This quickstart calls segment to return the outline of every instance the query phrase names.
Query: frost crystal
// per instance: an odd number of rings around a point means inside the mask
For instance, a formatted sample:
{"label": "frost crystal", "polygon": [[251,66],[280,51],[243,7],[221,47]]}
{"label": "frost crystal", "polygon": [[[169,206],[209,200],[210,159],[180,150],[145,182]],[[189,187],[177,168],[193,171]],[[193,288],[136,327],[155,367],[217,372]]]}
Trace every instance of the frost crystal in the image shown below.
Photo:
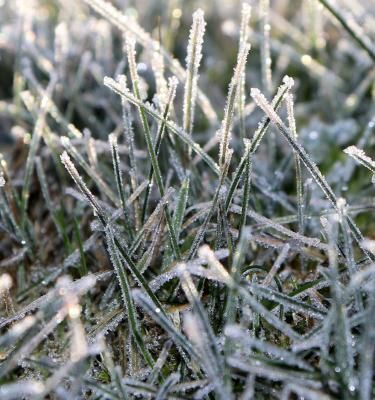
{"label": "frost crystal", "polygon": [[277,124],[282,124],[282,122],[280,118],[276,113],[273,108],[268,102],[264,95],[260,90],[256,88],[252,88],[251,91],[251,95],[258,106],[264,110],[268,115],[272,122],[276,123]]}

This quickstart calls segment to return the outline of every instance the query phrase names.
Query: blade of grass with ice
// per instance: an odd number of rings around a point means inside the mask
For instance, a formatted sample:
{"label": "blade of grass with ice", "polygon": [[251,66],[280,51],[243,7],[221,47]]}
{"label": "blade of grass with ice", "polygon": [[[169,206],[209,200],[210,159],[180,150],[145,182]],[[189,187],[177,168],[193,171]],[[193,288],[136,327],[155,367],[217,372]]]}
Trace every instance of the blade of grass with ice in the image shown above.
{"label": "blade of grass with ice", "polygon": [[[186,61],[187,66],[186,69],[186,75],[184,91],[183,111],[183,129],[188,135],[192,135],[195,110],[195,106],[197,94],[198,83],[198,71],[202,55],[202,47],[205,28],[204,14],[203,10],[199,9],[193,13],[193,23],[190,32]],[[188,151],[189,159],[191,156],[191,148],[188,146]]]}
{"label": "blade of grass with ice", "polygon": [[[129,152],[130,180],[130,185],[134,194],[138,186],[138,181],[136,172],[137,166],[135,156],[135,151],[134,136],[132,114],[129,103],[125,99],[124,97],[121,97],[122,112],[122,116],[124,128],[124,140],[128,147]],[[135,227],[137,231],[140,229],[141,221],[141,211],[139,201],[139,199],[136,199],[133,206],[135,214]],[[119,85],[123,87],[124,91],[126,88],[126,76],[121,74],[118,78]]]}
{"label": "blade of grass with ice", "polygon": [[[240,49],[248,42],[249,38],[249,25],[251,13],[251,6],[247,3],[243,1],[241,12],[241,19],[239,39],[239,47]],[[246,93],[245,89],[246,79],[245,73],[243,72],[239,82],[240,90],[238,98],[238,107],[239,121],[241,137],[245,139],[245,115],[244,111],[246,100]]]}
{"label": "blade of grass with ice", "polygon": [[89,165],[72,143],[70,139],[66,136],[62,136],[60,140],[65,149],[74,160],[81,166],[88,176],[92,178],[95,183],[110,200],[115,204],[117,203],[117,198],[115,194],[112,190],[96,171],[96,170]]}
{"label": "blade of grass with ice", "polygon": [[233,76],[229,85],[228,94],[224,113],[224,117],[219,130],[218,133],[220,137],[219,164],[222,169],[226,161],[230,140],[236,101],[240,92],[240,83],[245,69],[247,57],[250,50],[250,45],[246,42],[243,47],[239,49],[236,65]]}
{"label": "blade of grass with ice", "polygon": [[[301,235],[304,231],[304,212],[303,189],[303,183],[301,165],[301,161],[297,154],[296,154],[294,150],[294,155],[296,174],[297,203],[298,213],[298,230]],[[286,100],[288,117],[289,129],[297,142],[297,133],[295,120],[294,115],[294,109],[293,96],[290,92],[286,96]]]}
{"label": "blade of grass with ice", "polygon": [[288,254],[290,248],[289,244],[285,244],[282,249],[275,262],[264,280],[263,283],[264,286],[269,286],[277,273],[281,265],[285,260]]}
{"label": "blade of grass with ice", "polygon": [[358,162],[369,170],[374,176],[375,174],[375,161],[365,154],[365,152],[361,149],[360,149],[353,145],[348,147],[343,151],[350,156]]}
{"label": "blade of grass with ice", "polygon": [[251,141],[247,139],[244,139],[245,150],[245,154],[247,154],[244,173],[244,177],[242,207],[240,224],[238,229],[239,233],[239,239],[246,224],[248,206],[250,195],[251,176],[252,168],[252,164],[251,155],[250,151]]}
{"label": "blade of grass with ice", "polygon": [[[231,182],[226,199],[225,204],[225,208],[228,213],[228,211],[230,206],[235,192],[242,176],[246,166],[247,160],[257,149],[271,122],[270,118],[265,117],[261,122],[258,127],[253,137],[250,145],[246,150],[241,159],[241,160],[234,173],[234,176]],[[277,110],[282,102],[284,97],[293,84],[293,80],[286,76],[283,80],[283,84],[279,86],[276,94],[271,103],[273,107]]]}
{"label": "blade of grass with ice", "polygon": [[352,16],[350,16],[351,20],[345,18],[339,10],[332,4],[330,0],[318,0],[333,16],[334,18],[338,20],[343,27],[349,34],[367,53],[374,62],[375,60],[375,50],[373,44],[369,38],[365,35],[363,31],[354,21]]}
{"label": "blade of grass with ice", "polygon": [[261,67],[263,87],[266,93],[270,93],[272,88],[272,77],[271,62],[272,64],[270,49],[270,29],[271,29],[269,20],[270,0],[259,0],[259,10],[261,26]]}

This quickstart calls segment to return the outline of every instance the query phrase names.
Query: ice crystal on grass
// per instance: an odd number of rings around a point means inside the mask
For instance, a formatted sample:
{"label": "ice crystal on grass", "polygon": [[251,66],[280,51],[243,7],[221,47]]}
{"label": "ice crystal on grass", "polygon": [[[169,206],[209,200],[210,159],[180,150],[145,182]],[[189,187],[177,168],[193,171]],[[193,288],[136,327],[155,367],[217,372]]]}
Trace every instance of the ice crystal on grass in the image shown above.
{"label": "ice crystal on grass", "polygon": [[[248,42],[249,38],[249,34],[250,28],[249,28],[251,13],[251,7],[248,3],[244,2],[242,4],[241,17],[241,21],[239,39],[239,48],[241,48]],[[240,129],[242,137],[245,137],[245,111],[246,93],[245,89],[246,85],[246,75],[244,70],[240,82],[240,92],[238,98],[238,104],[240,125]]]}
{"label": "ice crystal on grass", "polygon": [[[297,154],[295,154],[296,183],[297,198],[299,233],[303,234],[304,226],[304,218],[303,189],[303,182],[301,165],[301,161]],[[297,140],[297,132],[295,119],[294,112],[294,108],[293,95],[289,93],[286,96],[287,111],[289,128],[294,138]]]}
{"label": "ice crystal on grass", "polygon": [[372,174],[375,174],[375,161],[373,160],[368,156],[367,156],[363,150],[358,148],[355,146],[350,146],[343,151],[372,172]]}
{"label": "ice crystal on grass", "polygon": [[104,212],[102,208],[99,204],[97,200],[88,188],[79,174],[77,170],[67,153],[68,152],[64,152],[61,156],[61,160],[67,170],[76,184],[79,188],[90,204],[93,208],[95,213],[103,219]]}

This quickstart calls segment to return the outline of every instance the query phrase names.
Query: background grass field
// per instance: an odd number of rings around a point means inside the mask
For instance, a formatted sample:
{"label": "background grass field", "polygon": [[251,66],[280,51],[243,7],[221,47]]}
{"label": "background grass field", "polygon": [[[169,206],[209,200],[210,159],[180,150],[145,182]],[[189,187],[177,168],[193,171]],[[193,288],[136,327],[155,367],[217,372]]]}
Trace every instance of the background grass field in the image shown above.
{"label": "background grass field", "polygon": [[0,399],[312,399],[373,399],[375,336],[374,138],[375,128],[375,2],[368,0],[257,0],[251,1],[115,0],[0,0]]}

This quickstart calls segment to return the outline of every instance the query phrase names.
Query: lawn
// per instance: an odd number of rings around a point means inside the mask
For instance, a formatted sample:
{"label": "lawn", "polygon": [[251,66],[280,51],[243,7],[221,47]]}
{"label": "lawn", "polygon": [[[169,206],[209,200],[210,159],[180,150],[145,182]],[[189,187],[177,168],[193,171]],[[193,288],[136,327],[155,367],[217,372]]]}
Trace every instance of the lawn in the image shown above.
{"label": "lawn", "polygon": [[100,400],[151,399],[197,400],[202,399],[374,400],[375,328],[375,139],[375,3],[370,0],[204,0],[0,0],[0,399]]}

